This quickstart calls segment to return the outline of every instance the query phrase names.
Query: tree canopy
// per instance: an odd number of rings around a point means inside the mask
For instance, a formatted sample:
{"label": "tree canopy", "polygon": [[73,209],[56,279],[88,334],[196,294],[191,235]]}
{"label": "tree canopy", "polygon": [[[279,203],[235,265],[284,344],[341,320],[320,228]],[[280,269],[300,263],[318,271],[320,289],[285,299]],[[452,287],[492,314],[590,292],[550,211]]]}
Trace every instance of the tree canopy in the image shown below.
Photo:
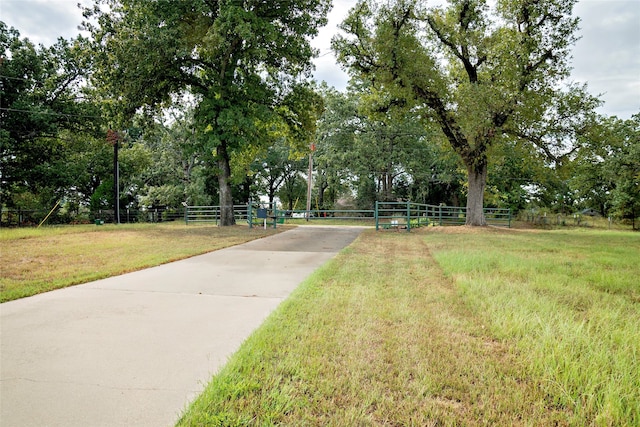
{"label": "tree canopy", "polygon": [[413,0],[378,1],[360,0],[341,26],[348,35],[335,37],[333,44],[340,60],[356,78],[373,82],[372,87],[388,105],[409,107],[427,125],[436,125],[463,162],[467,172],[467,224],[484,226],[483,206],[491,147],[509,139],[527,139],[521,128],[544,122],[559,104],[556,99],[563,95],[558,85],[568,76],[570,49],[575,41],[578,21],[571,13],[576,0],[498,0],[493,8],[484,0],[451,0],[446,7],[427,7],[424,2]]}
{"label": "tree canopy", "polygon": [[61,201],[60,221],[101,216],[115,204],[111,147],[104,138],[116,130],[120,136],[120,205],[146,219],[146,208],[181,208],[182,203],[223,206],[223,224],[233,224],[232,206],[263,195],[295,209],[304,195],[309,149],[313,145],[313,207],[324,209],[355,207],[370,210],[376,201],[408,201],[459,206],[467,196],[468,224],[483,225],[482,207],[510,207],[513,211],[577,213],[587,208],[604,216],[634,221],[640,211],[640,193],[638,169],[639,114],[627,120],[595,114],[600,101],[587,93],[587,87],[567,82],[570,53],[579,20],[572,16],[574,0],[452,0],[438,7],[416,0],[360,0],[343,23],[344,35],[333,38],[333,47],[352,78],[345,92],[309,81],[314,52],[309,43],[326,20],[330,0],[259,1],[209,0],[189,1],[98,0],[83,12],[92,38],[60,39],[52,47],[36,46],[0,21],[0,181],[2,222],[7,221],[6,210],[47,209]]}
{"label": "tree canopy", "polygon": [[325,21],[331,0],[286,0],[264,1],[204,0],[184,2],[161,0],[152,2],[139,0],[98,0],[93,8],[85,9],[86,25],[94,37],[98,63],[94,76],[94,84],[114,101],[114,114],[129,117],[142,108],[152,108],[169,105],[174,97],[188,94],[197,100],[195,120],[197,129],[206,139],[206,148],[215,156],[222,214],[221,225],[234,224],[230,161],[233,155],[251,144],[259,144],[268,130],[264,123],[282,122],[293,132],[307,132],[315,120],[309,115],[316,100],[311,89],[303,78],[310,75],[314,53],[309,41]]}
{"label": "tree canopy", "polygon": [[73,183],[74,174],[66,169],[69,154],[78,143],[77,136],[83,134],[87,137],[95,136],[99,123],[98,107],[84,96],[82,84],[86,65],[85,58],[86,40],[81,38],[71,41],[60,39],[51,47],[35,46],[27,39],[22,39],[18,30],[7,27],[5,23],[0,21],[0,49],[2,53],[0,60],[0,135],[1,183],[0,187],[2,203],[8,207],[17,206],[19,196],[40,195],[47,198],[46,202],[59,199]]}

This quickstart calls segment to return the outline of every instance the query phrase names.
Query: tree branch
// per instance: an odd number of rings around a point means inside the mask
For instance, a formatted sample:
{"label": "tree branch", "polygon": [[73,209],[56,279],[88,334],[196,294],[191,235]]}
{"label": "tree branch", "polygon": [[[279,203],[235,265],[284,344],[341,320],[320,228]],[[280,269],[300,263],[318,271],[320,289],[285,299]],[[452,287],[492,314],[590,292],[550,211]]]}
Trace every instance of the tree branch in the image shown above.
{"label": "tree branch", "polygon": [[413,91],[419,98],[424,100],[428,106],[432,109],[441,128],[450,143],[452,147],[466,162],[469,158],[471,151],[468,141],[452,114],[447,109],[442,99],[433,91],[420,87],[414,86]]}
{"label": "tree branch", "polygon": [[[452,52],[462,63],[471,83],[477,83],[478,81],[477,67],[485,61],[487,57],[479,58],[475,66],[472,64],[469,53],[468,45],[462,44],[459,50],[457,45],[450,40],[445,35],[438,27],[433,17],[428,16],[427,21],[430,27],[434,32],[438,38],[445,46],[449,47]],[[459,20],[460,25],[464,33],[466,33],[470,24],[469,9],[468,3],[466,2],[460,15]]]}

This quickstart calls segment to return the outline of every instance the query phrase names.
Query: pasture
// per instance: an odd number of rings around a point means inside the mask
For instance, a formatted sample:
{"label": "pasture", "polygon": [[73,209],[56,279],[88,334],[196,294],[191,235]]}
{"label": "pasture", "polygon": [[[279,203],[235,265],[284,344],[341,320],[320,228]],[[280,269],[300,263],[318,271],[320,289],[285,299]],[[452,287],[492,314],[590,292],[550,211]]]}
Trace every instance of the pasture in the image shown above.
{"label": "pasture", "polygon": [[[182,416],[179,425],[501,425],[635,426],[640,424],[640,265],[640,235],[631,232],[585,229],[538,230],[454,227],[427,227],[407,233],[365,231],[357,241],[310,276],[239,349]],[[284,229],[152,224],[129,226],[52,227],[38,230],[2,230],[2,301],[163,263],[266,236]]]}
{"label": "pasture", "polygon": [[640,351],[640,265],[640,235],[631,233],[598,231],[536,231],[455,227],[421,229],[410,234],[365,232],[354,244],[315,273],[250,337],[184,415],[179,425],[423,425],[563,425],[632,426],[640,424],[640,373],[637,362]]}

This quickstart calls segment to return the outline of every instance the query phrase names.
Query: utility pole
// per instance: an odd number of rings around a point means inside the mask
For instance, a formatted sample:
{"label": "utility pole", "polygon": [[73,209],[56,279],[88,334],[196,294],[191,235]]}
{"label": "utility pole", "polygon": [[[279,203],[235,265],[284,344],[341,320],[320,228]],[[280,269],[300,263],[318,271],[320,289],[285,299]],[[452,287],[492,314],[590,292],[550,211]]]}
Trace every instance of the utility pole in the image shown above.
{"label": "utility pole", "polygon": [[120,197],[119,190],[119,169],[118,152],[119,140],[114,145],[114,183],[115,205],[115,223],[120,225],[120,216],[119,195]]}
{"label": "utility pole", "polygon": [[306,221],[308,222],[310,218],[311,212],[312,187],[312,183],[313,161],[313,153],[315,150],[315,143],[311,143],[311,150],[309,154],[309,168],[308,173],[307,192]]}
{"label": "utility pole", "polygon": [[119,193],[119,171],[118,152],[120,136],[121,135],[117,132],[110,129],[107,132],[107,142],[114,146],[114,150],[113,167],[114,189],[114,224],[120,224],[120,220]]}

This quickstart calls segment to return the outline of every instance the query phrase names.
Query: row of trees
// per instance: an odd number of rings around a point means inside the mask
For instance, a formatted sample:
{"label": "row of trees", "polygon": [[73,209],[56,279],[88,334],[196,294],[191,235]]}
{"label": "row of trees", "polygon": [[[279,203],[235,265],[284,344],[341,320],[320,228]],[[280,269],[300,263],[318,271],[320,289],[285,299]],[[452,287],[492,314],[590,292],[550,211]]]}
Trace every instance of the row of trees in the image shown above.
{"label": "row of trees", "polygon": [[4,51],[0,65],[0,139],[2,207],[29,209],[53,206],[59,200],[68,214],[114,206],[112,148],[105,139],[109,129],[119,135],[121,205],[132,208],[208,204],[222,205],[224,226],[234,224],[232,205],[260,195],[280,199],[287,209],[301,208],[306,195],[305,175],[310,147],[314,144],[314,207],[331,209],[337,205],[370,208],[375,200],[409,200],[435,204],[468,205],[468,224],[484,225],[483,206],[509,207],[515,210],[536,207],[567,213],[589,207],[604,215],[635,218],[640,210],[640,114],[626,120],[596,115],[599,100],[587,94],[586,87],[568,84],[570,51],[579,21],[572,16],[573,0],[501,0],[492,9],[482,0],[455,0],[445,7],[430,7],[416,0],[359,1],[342,25],[343,34],[333,38],[333,50],[352,78],[345,92],[310,82],[314,50],[309,43],[326,20],[330,0],[225,1],[97,0],[94,6],[84,10],[89,39],[60,40],[52,47],[35,46],[0,21],[0,42]]}

